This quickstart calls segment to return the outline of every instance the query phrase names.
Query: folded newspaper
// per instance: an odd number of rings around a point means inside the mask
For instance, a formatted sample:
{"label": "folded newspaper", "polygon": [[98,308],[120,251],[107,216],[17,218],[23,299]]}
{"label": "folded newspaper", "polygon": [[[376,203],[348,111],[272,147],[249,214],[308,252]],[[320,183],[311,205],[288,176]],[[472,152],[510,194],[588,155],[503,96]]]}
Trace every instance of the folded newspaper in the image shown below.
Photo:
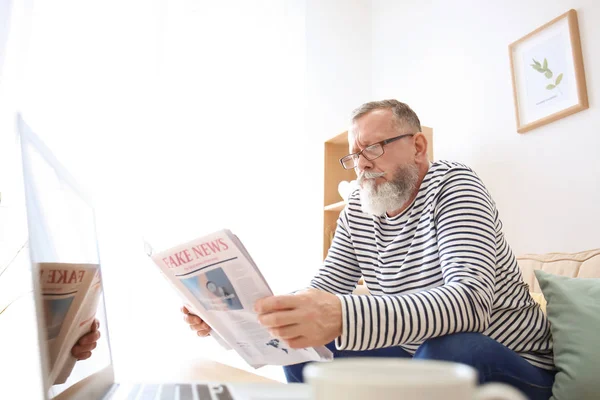
{"label": "folded newspaper", "polygon": [[224,229],[158,253],[153,253],[152,247],[146,242],[146,250],[148,254],[191,311],[205,321],[212,329],[211,336],[227,349],[234,349],[251,367],[258,368],[265,365],[288,365],[310,361],[330,361],[333,357],[332,353],[324,346],[300,349],[290,349],[284,342],[270,335],[269,331],[258,322],[257,314],[252,310],[257,300],[273,294],[262,274],[239,239],[231,231]]}
{"label": "folded newspaper", "polygon": [[95,316],[102,289],[99,269],[97,264],[43,263],[38,263],[37,266],[42,297],[50,363],[49,368],[49,378],[52,385],[65,383],[76,363],[76,359],[71,355],[71,350],[80,337],[89,332]]}

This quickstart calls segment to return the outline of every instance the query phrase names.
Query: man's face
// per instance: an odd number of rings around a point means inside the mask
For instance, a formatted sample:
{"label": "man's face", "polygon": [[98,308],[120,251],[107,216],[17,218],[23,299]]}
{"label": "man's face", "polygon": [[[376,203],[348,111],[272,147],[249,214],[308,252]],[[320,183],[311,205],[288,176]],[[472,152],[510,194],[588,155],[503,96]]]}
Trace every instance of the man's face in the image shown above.
{"label": "man's face", "polygon": [[[392,211],[402,208],[415,191],[419,176],[419,170],[414,157],[415,151],[413,137],[410,136],[385,145],[383,155],[373,160],[368,160],[361,155],[357,161],[356,172],[361,190],[361,201],[364,211],[376,215],[381,215],[387,211]],[[406,131],[400,130],[394,122],[393,115],[390,110],[375,110],[357,119],[350,130],[350,152],[355,153],[372,144],[404,134],[415,133],[406,128]]]}
{"label": "man's face", "polygon": [[[350,131],[349,146],[350,144],[350,153],[355,153],[360,151],[369,145],[407,133],[412,133],[409,128],[402,130],[395,125],[391,110],[374,110],[355,121]],[[385,173],[385,175],[375,180],[377,184],[393,180],[393,172],[399,167],[411,161],[410,153],[412,137],[407,137],[397,141],[384,145],[384,154],[375,160],[368,161],[361,154],[355,171],[359,177],[364,171],[368,171],[376,173]]]}

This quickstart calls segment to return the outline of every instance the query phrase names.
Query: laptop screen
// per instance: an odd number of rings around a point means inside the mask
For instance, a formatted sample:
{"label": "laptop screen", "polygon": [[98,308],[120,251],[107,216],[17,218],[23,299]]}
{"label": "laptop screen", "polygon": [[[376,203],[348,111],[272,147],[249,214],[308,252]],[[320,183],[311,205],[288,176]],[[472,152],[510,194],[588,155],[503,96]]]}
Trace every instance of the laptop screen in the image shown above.
{"label": "laptop screen", "polygon": [[[81,190],[71,175],[60,163],[36,133],[18,116],[18,123],[21,143],[30,254],[36,309],[40,355],[46,396],[50,399],[99,372],[110,369],[111,361],[104,304],[94,210],[91,202]],[[72,354],[73,346],[80,338],[91,330],[95,321],[99,321],[100,340],[88,359],[77,361]]]}

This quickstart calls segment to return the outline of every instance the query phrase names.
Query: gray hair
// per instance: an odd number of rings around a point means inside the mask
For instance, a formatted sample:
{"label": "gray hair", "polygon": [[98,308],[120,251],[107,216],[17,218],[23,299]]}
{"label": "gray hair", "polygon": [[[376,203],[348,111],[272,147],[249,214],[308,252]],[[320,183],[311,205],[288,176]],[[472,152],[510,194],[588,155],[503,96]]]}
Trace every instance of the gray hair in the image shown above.
{"label": "gray hair", "polygon": [[420,121],[416,113],[406,104],[393,99],[388,100],[374,101],[366,103],[355,109],[351,114],[352,122],[374,110],[385,109],[391,110],[395,118],[396,125],[398,129],[407,126],[417,132],[421,132],[421,126]]}

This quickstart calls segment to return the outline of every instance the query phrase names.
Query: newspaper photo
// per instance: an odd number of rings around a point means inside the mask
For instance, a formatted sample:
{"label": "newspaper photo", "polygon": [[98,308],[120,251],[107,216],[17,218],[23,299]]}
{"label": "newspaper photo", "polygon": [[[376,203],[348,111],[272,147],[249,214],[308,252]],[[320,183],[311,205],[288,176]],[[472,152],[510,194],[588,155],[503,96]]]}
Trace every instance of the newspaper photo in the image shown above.
{"label": "newspaper photo", "polygon": [[330,361],[333,357],[332,353],[324,346],[300,349],[289,349],[284,342],[270,335],[267,329],[258,322],[258,317],[253,308],[256,300],[274,295],[266,281],[239,239],[230,230],[224,229],[167,250],[154,254],[150,245],[146,242],[146,250],[165,278],[177,292],[191,312],[203,319],[212,329],[211,336],[225,347],[233,349],[252,367],[257,368],[266,365],[278,365],[282,366],[311,361]]}
{"label": "newspaper photo", "polygon": [[39,275],[47,337],[46,336],[49,352],[49,375],[51,384],[60,384],[65,382],[77,361],[71,354],[71,350],[80,337],[89,332],[94,319],[101,293],[101,282],[98,264],[41,263],[36,264]]}

